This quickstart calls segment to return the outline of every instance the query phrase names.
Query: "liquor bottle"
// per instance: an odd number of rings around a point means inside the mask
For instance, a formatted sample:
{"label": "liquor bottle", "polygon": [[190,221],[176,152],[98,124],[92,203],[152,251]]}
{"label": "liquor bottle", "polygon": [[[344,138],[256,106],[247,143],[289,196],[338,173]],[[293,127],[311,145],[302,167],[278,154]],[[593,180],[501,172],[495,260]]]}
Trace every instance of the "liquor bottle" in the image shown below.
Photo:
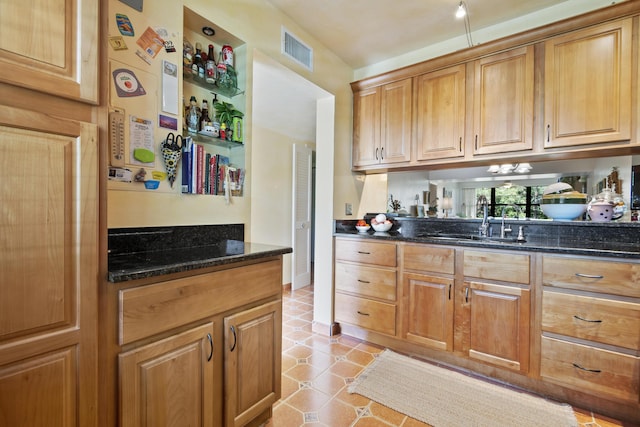
{"label": "liquor bottle", "polygon": [[189,132],[197,133],[199,129],[201,113],[197,105],[197,100],[195,96],[191,96],[190,100],[190,104],[189,111],[187,118],[187,128]]}
{"label": "liquor bottle", "polygon": [[211,43],[208,46],[208,51],[206,64],[205,71],[205,79],[207,83],[214,84],[216,76],[216,64],[214,58],[214,47]]}
{"label": "liquor bottle", "polygon": [[185,39],[183,42],[183,66],[191,70],[191,68],[193,64],[193,58],[194,54],[193,47],[189,41]]}
{"label": "liquor bottle", "polygon": [[198,41],[196,44],[196,52],[192,69],[193,74],[196,75],[201,78],[204,79],[204,67],[205,67],[203,62],[201,53],[202,51],[202,47],[201,45]]}
{"label": "liquor bottle", "polygon": [[209,114],[208,111],[209,110],[208,105],[208,101],[204,98],[201,105],[201,120],[200,118],[201,123],[200,130],[204,130],[207,125],[209,124],[210,120]]}

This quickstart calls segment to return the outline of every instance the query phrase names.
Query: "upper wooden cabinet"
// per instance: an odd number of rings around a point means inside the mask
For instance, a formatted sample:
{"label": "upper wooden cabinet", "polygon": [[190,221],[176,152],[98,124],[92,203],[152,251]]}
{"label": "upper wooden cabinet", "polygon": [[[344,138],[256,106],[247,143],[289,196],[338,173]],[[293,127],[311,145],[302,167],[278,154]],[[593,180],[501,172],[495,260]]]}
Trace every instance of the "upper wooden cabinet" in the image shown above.
{"label": "upper wooden cabinet", "polygon": [[545,109],[545,138],[544,147],[549,148],[627,140],[631,138],[631,104],[632,82],[631,74],[633,53],[632,48],[632,18],[609,23],[570,33],[550,40],[545,43],[544,101]]}
{"label": "upper wooden cabinet", "polygon": [[416,151],[415,158],[420,161],[464,156],[465,124],[465,95],[466,65],[462,64],[415,77],[415,83],[416,129],[414,143]]}
{"label": "upper wooden cabinet", "polygon": [[0,17],[0,81],[54,95],[95,104],[98,99],[98,56],[100,43],[98,37],[98,14],[99,2],[92,0],[37,0],[30,2],[28,9],[39,13],[25,13],[25,4],[18,0],[3,1]]}
{"label": "upper wooden cabinet", "polygon": [[359,166],[384,165],[405,162],[409,162],[412,130],[412,80],[411,78],[358,92],[354,94],[354,121],[353,152],[352,165]]}
{"label": "upper wooden cabinet", "polygon": [[533,149],[534,76],[534,53],[533,46],[528,46],[480,59],[474,62],[473,118],[474,140],[474,154],[489,154]]}

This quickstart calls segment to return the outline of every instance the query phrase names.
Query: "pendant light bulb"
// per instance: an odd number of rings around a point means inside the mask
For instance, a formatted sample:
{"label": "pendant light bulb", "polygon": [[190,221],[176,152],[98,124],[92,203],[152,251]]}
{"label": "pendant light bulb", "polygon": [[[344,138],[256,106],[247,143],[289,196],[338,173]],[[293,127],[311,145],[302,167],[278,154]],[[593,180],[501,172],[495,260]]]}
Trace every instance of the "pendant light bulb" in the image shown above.
{"label": "pendant light bulb", "polygon": [[458,18],[462,18],[465,17],[466,13],[466,9],[462,1],[459,4],[458,8],[455,15],[457,19]]}

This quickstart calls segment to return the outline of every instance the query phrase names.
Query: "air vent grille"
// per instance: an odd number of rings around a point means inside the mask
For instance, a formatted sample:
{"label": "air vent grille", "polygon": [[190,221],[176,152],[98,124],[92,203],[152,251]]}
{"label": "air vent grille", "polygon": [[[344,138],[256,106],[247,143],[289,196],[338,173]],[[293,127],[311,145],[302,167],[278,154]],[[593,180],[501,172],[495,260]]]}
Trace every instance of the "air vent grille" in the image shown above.
{"label": "air vent grille", "polygon": [[282,53],[300,64],[311,71],[313,70],[313,50],[306,44],[286,29],[287,28],[282,27]]}

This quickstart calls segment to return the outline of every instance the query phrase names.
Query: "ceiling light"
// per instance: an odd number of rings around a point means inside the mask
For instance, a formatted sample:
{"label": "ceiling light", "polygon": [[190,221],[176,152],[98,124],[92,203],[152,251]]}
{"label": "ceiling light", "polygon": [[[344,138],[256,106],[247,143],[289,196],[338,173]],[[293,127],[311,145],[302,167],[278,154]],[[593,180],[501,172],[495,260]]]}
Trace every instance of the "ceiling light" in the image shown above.
{"label": "ceiling light", "polygon": [[520,173],[520,174],[524,173],[528,173],[532,168],[529,163],[514,164],[491,165],[487,171],[494,174],[499,174]]}
{"label": "ceiling light", "polygon": [[461,1],[459,4],[458,8],[455,15],[457,19],[458,18],[462,18],[465,17],[466,13],[466,9],[464,3]]}

